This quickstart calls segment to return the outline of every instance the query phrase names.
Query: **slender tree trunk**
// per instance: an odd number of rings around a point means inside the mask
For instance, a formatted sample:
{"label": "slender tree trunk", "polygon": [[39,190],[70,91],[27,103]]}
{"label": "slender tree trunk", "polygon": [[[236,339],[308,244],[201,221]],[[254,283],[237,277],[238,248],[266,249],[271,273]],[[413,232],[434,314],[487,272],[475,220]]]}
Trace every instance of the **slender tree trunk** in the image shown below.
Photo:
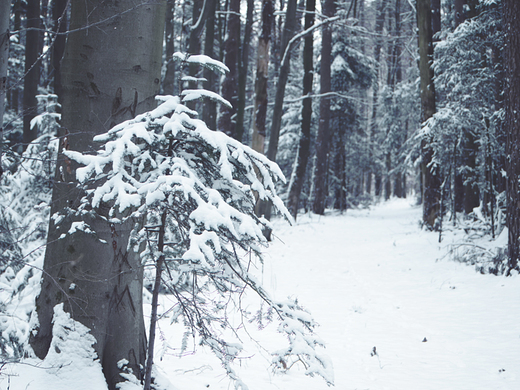
{"label": "slender tree trunk", "polygon": [[[211,58],[216,58],[214,51],[215,33],[215,23],[217,0],[206,0],[208,3],[208,14],[206,22],[206,26],[204,50],[205,55]],[[208,99],[203,106],[203,120],[210,129],[217,129],[217,102]],[[214,72],[209,69],[204,69],[204,76],[207,80],[207,89],[214,92],[218,92],[218,81]]]}
{"label": "slender tree trunk", "polygon": [[436,43],[439,39],[435,37],[435,33],[436,34],[441,31],[441,0],[431,0],[431,17],[432,33],[433,35],[432,40]]}
{"label": "slender tree trunk", "polygon": [[[380,78],[380,61],[383,38],[381,37],[385,23],[386,5],[387,0],[379,0],[377,7],[376,22],[375,26],[376,42],[374,53],[376,77],[376,81],[373,88],[372,111],[370,129],[370,139],[374,141],[377,131],[377,113]],[[379,196],[381,191],[381,173],[379,168],[374,163],[374,168],[368,172],[368,181],[371,183],[373,173],[375,176],[375,197]],[[369,160],[372,160],[371,151],[370,152]]]}
{"label": "slender tree trunk", "polygon": [[10,0],[0,0],[0,178],[3,173],[2,162],[4,132],[3,134],[3,120],[6,104],[7,80],[10,35],[9,28]]}
{"label": "slender tree trunk", "polygon": [[519,183],[520,169],[520,80],[517,76],[520,72],[520,3],[516,0],[503,0],[503,17],[504,31],[506,35],[505,56],[506,85],[505,102],[505,109],[506,113],[505,126],[507,137],[506,147],[507,163],[507,225],[509,230],[508,245],[508,258],[507,275],[513,270],[519,270],[520,246],[520,188]]}
{"label": "slender tree trunk", "polygon": [[[204,16],[205,15],[201,15],[204,0],[193,0],[192,7],[192,27],[191,25],[188,41],[188,53],[196,55],[201,54],[201,46],[200,35],[203,29],[204,23],[203,24]],[[190,76],[197,77],[197,73],[199,72],[200,68],[197,64],[190,64],[189,71]],[[198,88],[198,82],[189,82],[190,88],[194,89]],[[190,103],[188,106],[192,105],[197,107],[197,103]],[[200,111],[197,108],[196,111]]]}
{"label": "slender tree trunk", "polygon": [[[297,0],[288,0],[285,16],[286,20],[284,26],[281,39],[280,50],[282,61],[279,71],[279,75],[276,90],[272,119],[269,142],[267,153],[267,157],[272,161],[276,161],[281,124],[281,120],[283,112],[283,102],[285,94],[285,90],[289,74],[291,53],[290,50],[286,50],[289,42],[296,32],[296,16]],[[271,203],[261,201],[257,208],[258,215],[263,215],[268,221],[271,216]],[[270,240],[270,232],[266,232],[266,237]],[[285,61],[283,59],[285,55]]]}
{"label": "slender tree trunk", "polygon": [[[58,35],[55,40],[52,53],[53,83],[54,92],[58,97],[58,101],[62,103],[62,96],[60,64],[65,49],[66,35]],[[60,33],[64,33],[67,29],[67,14],[66,10],[67,6],[67,0],[54,0],[52,4],[52,15],[54,24],[53,31]]]}
{"label": "slender tree trunk", "polygon": [[[420,57],[419,62],[421,97],[421,119],[422,123],[432,117],[436,110],[435,97],[435,91],[433,79],[434,76],[431,64],[433,57],[433,51],[432,28],[430,0],[417,0],[417,19],[419,35],[419,53]],[[423,185],[423,222],[431,228],[435,228],[435,223],[439,215],[440,203],[440,190],[441,182],[439,174],[435,166],[431,166],[433,155],[433,150],[429,145],[428,139],[422,142],[422,163],[421,165]]]}
{"label": "slender tree trunk", "polygon": [[227,21],[227,29],[224,52],[225,56],[224,64],[228,67],[229,71],[226,75],[222,87],[222,97],[232,104],[232,108],[222,105],[218,122],[218,129],[223,132],[234,138],[237,138],[236,129],[236,123],[233,118],[236,113],[237,103],[238,73],[238,66],[240,39],[240,0],[230,0],[229,5]]}
{"label": "slender tree trunk", "polygon": [[[302,103],[302,113],[301,132],[296,160],[296,165],[291,183],[292,184],[289,190],[288,207],[293,217],[296,219],[299,205],[299,201],[305,178],[310,151],[311,122],[312,116],[312,98],[309,96],[312,92],[314,68],[313,61],[314,52],[313,47],[314,36],[311,34],[306,37],[304,42],[303,57],[304,74],[303,83],[303,96],[307,96]],[[314,25],[316,0],[307,0],[306,5],[305,23],[304,28],[306,30]]]}
{"label": "slender tree trunk", "polygon": [[[267,157],[272,161],[276,161],[277,151],[281,125],[281,121],[283,110],[283,102],[285,94],[285,90],[289,74],[291,53],[286,50],[290,39],[293,37],[296,31],[296,10],[297,0],[288,0],[287,5],[287,9],[285,15],[286,19],[282,35],[280,53],[283,63],[281,64],[276,91],[271,128]],[[284,62],[283,59],[284,55],[286,55],[286,59]]]}
{"label": "slender tree trunk", "polygon": [[[330,117],[330,99],[326,97],[321,97],[320,102],[320,116],[317,139],[316,140],[316,165],[313,202],[312,208],[314,213],[323,215],[325,210],[328,187],[326,181],[327,173],[330,132],[330,127],[329,123]],[[322,30],[321,64],[320,75],[320,93],[324,94],[331,91],[332,31],[332,25],[325,25]],[[335,13],[335,0],[323,0],[322,6],[323,12],[326,17],[332,17]]]}
{"label": "slender tree trunk", "polygon": [[174,26],[175,8],[175,0],[168,0],[166,6],[165,30],[164,39],[165,43],[166,69],[164,78],[162,84],[162,93],[169,95],[175,95],[175,63],[172,58],[175,51],[175,39],[176,39]]}
{"label": "slender tree trunk", "polygon": [[246,22],[244,30],[244,37],[242,43],[242,47],[240,63],[238,75],[238,93],[236,127],[235,126],[236,139],[242,141],[244,130],[244,120],[246,101],[246,96],[247,76],[249,65],[249,57],[250,45],[253,21],[254,0],[247,0],[247,13]]}
{"label": "slender tree trunk", "polygon": [[25,71],[26,75],[24,79],[23,108],[23,135],[24,151],[28,144],[37,137],[37,127],[31,128],[30,123],[37,113],[37,100],[36,96],[38,92],[39,78],[40,74],[39,49],[40,33],[39,35],[40,23],[40,0],[27,0],[27,25],[25,55]]}
{"label": "slender tree trunk", "polygon": [[271,37],[271,31],[273,23],[273,15],[274,9],[272,0],[263,0],[262,13],[262,24],[261,33],[259,40],[257,55],[257,66],[255,84],[254,119],[253,125],[252,148],[260,153],[264,154],[266,131],[266,121],[268,98],[267,88],[268,80],[269,48]]}
{"label": "slender tree trunk", "polygon": [[[128,247],[130,231],[137,221],[119,225],[110,224],[105,220],[85,216],[82,220],[90,224],[96,236],[80,232],[66,235],[74,218],[68,217],[59,223],[53,219],[50,224],[48,242],[44,260],[44,273],[41,292],[37,299],[38,333],[31,333],[31,344],[36,355],[41,358],[46,357],[52,337],[52,323],[53,307],[62,302],[73,318],[87,326],[96,340],[95,348],[110,390],[116,389],[116,383],[122,380],[117,363],[122,359],[129,360],[129,366],[138,377],[145,362],[146,341],[142,305],[142,269],[138,253]],[[165,5],[163,1],[156,1],[129,11],[136,5],[130,0],[121,0],[117,3],[107,3],[101,0],[85,3],[80,0],[72,0],[71,31],[99,22],[96,27],[69,33],[62,64],[63,102],[61,150],[68,149],[84,152],[96,148],[92,138],[119,123],[155,106],[154,96],[159,92]],[[76,208],[81,195],[75,176],[77,165],[59,153],[51,213],[64,212],[67,207]],[[100,214],[109,207],[101,205]]]}
{"label": "slender tree trunk", "polygon": [[[21,26],[21,19],[22,11],[21,0],[15,0],[13,7],[14,17],[14,26],[13,24],[14,31],[16,31],[19,42],[21,42],[21,32],[20,34]],[[16,114],[19,112],[20,103],[19,105],[20,95],[20,91],[19,86],[15,85],[11,87],[10,100],[9,99],[10,107]]]}

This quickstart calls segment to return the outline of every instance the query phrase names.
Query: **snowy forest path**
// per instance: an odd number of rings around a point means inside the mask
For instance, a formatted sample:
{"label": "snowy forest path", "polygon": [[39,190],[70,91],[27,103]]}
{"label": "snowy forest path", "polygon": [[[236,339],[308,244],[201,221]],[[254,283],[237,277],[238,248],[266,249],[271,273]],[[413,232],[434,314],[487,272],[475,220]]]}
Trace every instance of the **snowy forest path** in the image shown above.
{"label": "snowy forest path", "polygon": [[[520,277],[508,278],[478,274],[473,267],[444,259],[451,236],[438,243],[438,233],[421,231],[418,224],[421,210],[405,201],[392,201],[367,210],[349,210],[345,215],[317,216],[302,216],[295,227],[281,227],[280,241],[275,241],[268,250],[267,286],[274,290],[278,299],[295,295],[321,325],[318,332],[327,344],[326,352],[333,360],[337,389],[458,389],[520,389]],[[326,385],[318,380],[310,380],[289,374],[280,389],[325,389]]]}

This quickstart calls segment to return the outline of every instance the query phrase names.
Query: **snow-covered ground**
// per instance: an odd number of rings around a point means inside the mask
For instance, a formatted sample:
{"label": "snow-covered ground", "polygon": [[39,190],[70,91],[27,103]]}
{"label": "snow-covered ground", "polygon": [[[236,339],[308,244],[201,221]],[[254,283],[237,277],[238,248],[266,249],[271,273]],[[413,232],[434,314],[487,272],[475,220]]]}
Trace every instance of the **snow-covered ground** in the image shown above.
{"label": "snow-covered ground", "polygon": [[[385,203],[370,210],[349,210],[345,215],[301,216],[296,226],[290,227],[282,222],[277,223],[277,238],[267,251],[263,283],[280,299],[290,296],[297,297],[321,325],[317,331],[327,344],[326,352],[334,364],[336,389],[405,390],[461,390],[520,389],[520,278],[478,274],[473,267],[444,259],[450,241],[461,239],[448,235],[438,244],[438,234],[420,230],[418,223],[422,211],[405,200]],[[242,360],[240,374],[252,390],[317,390],[329,388],[321,378],[310,378],[303,375],[303,367],[297,364],[285,374],[273,374],[268,354],[252,350],[253,358]],[[230,384],[215,361],[202,353],[180,359],[171,357],[166,353],[160,365],[177,389],[229,389]],[[255,334],[259,341],[276,348],[274,328]]]}
{"label": "snow-covered ground", "polygon": [[[291,227],[280,221],[276,223],[276,239],[266,251],[264,270],[258,270],[266,287],[279,299],[289,296],[298,298],[299,303],[309,310],[320,325],[317,331],[328,347],[323,351],[330,356],[335,369],[335,388],[343,390],[365,389],[376,390],[461,390],[520,389],[520,276],[506,277],[478,274],[473,267],[448,260],[445,256],[450,242],[460,241],[460,236],[446,235],[442,243],[438,244],[438,234],[420,230],[418,223],[421,210],[405,201],[395,200],[366,210],[349,210],[345,215],[300,216],[296,226]],[[257,342],[271,350],[284,348],[284,341],[276,332],[274,323],[259,333],[255,324],[246,322],[239,332],[247,348],[236,365],[238,373],[251,390],[319,390],[329,388],[323,379],[305,377],[302,363],[297,363],[286,373],[272,373],[270,354],[258,346]],[[166,317],[160,322],[156,360],[160,371],[178,390],[231,389],[234,385],[225,375],[216,358],[199,346],[188,346],[188,351],[196,350],[182,357],[175,356],[174,347],[181,345],[179,328],[170,325]],[[90,386],[75,386],[70,369],[54,371],[31,378],[34,367],[3,367],[0,383],[1,390],[81,388],[96,390],[99,380],[92,376]],[[256,297],[244,297],[244,307],[252,311],[259,301]],[[237,315],[229,320],[240,324],[242,319]],[[8,380],[7,372],[18,373]],[[75,380],[89,379],[80,374]],[[246,330],[255,341],[248,341]],[[162,307],[168,308],[167,296]]]}

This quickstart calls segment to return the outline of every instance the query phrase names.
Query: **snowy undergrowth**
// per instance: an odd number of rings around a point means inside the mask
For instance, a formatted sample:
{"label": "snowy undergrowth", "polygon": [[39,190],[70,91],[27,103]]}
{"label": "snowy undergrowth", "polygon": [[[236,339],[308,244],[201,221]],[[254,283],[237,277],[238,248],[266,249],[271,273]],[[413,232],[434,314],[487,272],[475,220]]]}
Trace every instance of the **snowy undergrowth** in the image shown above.
{"label": "snowy undergrowth", "polygon": [[0,346],[3,360],[19,359],[24,354],[24,350],[29,334],[29,324],[34,305],[34,298],[39,291],[44,249],[50,212],[50,203],[57,147],[57,139],[47,133],[32,142],[21,157],[13,154],[3,161],[5,170],[0,180],[0,327]]}

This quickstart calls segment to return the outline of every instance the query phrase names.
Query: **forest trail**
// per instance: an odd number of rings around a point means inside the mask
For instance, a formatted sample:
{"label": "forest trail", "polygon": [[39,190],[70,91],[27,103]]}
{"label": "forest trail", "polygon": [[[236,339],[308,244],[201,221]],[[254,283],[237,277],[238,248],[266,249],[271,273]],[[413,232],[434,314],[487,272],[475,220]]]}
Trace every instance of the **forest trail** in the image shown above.
{"label": "forest trail", "polygon": [[[295,227],[282,229],[280,239],[270,247],[272,284],[279,298],[289,295],[296,296],[321,325],[318,332],[327,343],[327,351],[334,364],[336,389],[430,389],[435,390],[520,389],[520,280],[519,276],[508,278],[478,274],[473,267],[444,259],[450,240],[455,240],[448,234],[440,245],[436,233],[421,231],[418,226],[421,210],[405,201],[395,200],[367,210],[349,210],[346,214],[324,217],[302,216]],[[326,389],[318,378],[297,384],[285,381],[282,389]]]}
{"label": "forest trail", "polygon": [[[309,310],[320,325],[317,332],[327,345],[325,352],[333,362],[335,374],[335,389],[343,390],[520,390],[520,276],[506,277],[478,274],[474,267],[448,260],[446,256],[450,243],[460,241],[461,237],[448,232],[440,245],[437,234],[419,229],[421,209],[405,200],[394,200],[374,207],[369,210],[348,210],[344,215],[330,214],[324,217],[313,215],[300,216],[296,225],[291,227],[281,221],[275,221],[276,238],[267,250],[263,274],[264,284],[277,298],[296,297],[299,303]],[[251,390],[324,390],[329,388],[321,378],[306,378],[302,364],[295,364],[286,374],[273,374],[266,351],[256,350],[251,342],[242,355],[250,357],[239,361],[236,370]],[[160,366],[178,390],[229,389],[233,388],[215,359],[199,347],[196,354],[172,359],[167,352]],[[259,332],[250,323],[248,331],[261,343],[275,350],[283,347],[273,325]],[[180,335],[172,333],[167,338],[178,339]]]}

